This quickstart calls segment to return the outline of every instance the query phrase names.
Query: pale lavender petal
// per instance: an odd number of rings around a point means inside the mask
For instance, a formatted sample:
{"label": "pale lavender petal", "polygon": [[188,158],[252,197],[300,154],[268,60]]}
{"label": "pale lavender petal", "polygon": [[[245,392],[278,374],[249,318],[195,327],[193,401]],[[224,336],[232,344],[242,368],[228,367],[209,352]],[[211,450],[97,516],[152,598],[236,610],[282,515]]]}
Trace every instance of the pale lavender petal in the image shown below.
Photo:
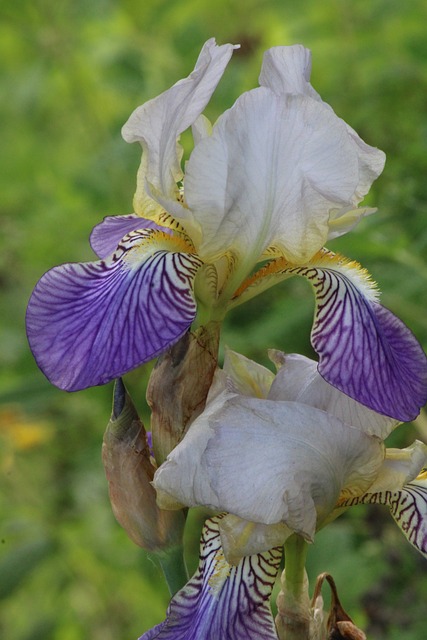
{"label": "pale lavender petal", "polygon": [[284,269],[284,273],[303,276],[309,280],[314,289],[316,297],[316,314],[311,337],[313,347],[319,355],[319,373],[331,384],[354,399],[374,410],[401,421],[413,420],[427,400],[427,358],[412,332],[395,316],[376,301],[375,291],[366,272],[358,265],[325,251],[318,260],[314,259],[309,266]]}
{"label": "pale lavender petal", "polygon": [[166,620],[141,636],[140,640],[259,640],[278,640],[269,603],[271,594],[280,565],[282,549],[276,548],[264,553],[243,558],[237,566],[229,565],[224,557],[221,545],[218,523],[223,516],[216,516],[206,521],[201,540],[200,563],[197,571],[184,588],[173,597],[168,608]]}
{"label": "pale lavender petal", "polygon": [[172,233],[170,230],[155,223],[151,220],[143,218],[136,214],[119,216],[106,216],[103,221],[94,227],[90,236],[90,243],[93,250],[101,259],[107,258],[114,252],[122,239],[129,233],[136,230],[147,229],[156,229],[161,230],[167,233]]}
{"label": "pale lavender petal", "polygon": [[30,345],[39,366],[52,383],[65,390],[73,391],[108,382],[156,356],[178,340],[186,331],[195,317],[196,307],[193,292],[193,280],[202,261],[192,253],[178,252],[175,239],[157,231],[139,231],[126,236],[114,255],[103,261],[62,265],[47,272],[36,285],[27,309],[27,332]]}

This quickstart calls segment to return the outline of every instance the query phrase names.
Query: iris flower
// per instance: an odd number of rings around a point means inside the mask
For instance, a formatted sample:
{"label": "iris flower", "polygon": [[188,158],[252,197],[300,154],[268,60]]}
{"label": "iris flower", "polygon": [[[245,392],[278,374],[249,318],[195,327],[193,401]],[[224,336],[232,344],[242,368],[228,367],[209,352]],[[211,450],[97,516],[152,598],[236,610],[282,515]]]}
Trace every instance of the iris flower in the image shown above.
{"label": "iris flower", "polygon": [[302,356],[273,352],[272,356],[279,367],[277,375],[236,354],[229,353],[224,364],[225,371],[214,385],[204,413],[195,420],[185,437],[156,472],[154,480],[159,505],[168,508],[203,506],[230,514],[221,524],[223,547],[230,562],[244,555],[260,552],[280,544],[294,532],[312,542],[316,531],[335,518],[349,505],[376,501],[390,506],[393,515],[407,537],[423,554],[427,555],[427,481],[423,469],[427,464],[427,445],[417,441],[406,450],[386,449],[383,441],[396,426],[396,421],[373,411],[342,393],[319,376],[315,362]]}
{"label": "iris flower", "polygon": [[[108,217],[94,229],[90,241],[99,261],[61,265],[47,272],[35,286],[27,311],[27,334],[39,367],[56,386],[71,391],[106,383],[162,353],[179,340],[192,325],[221,320],[230,309],[291,275],[303,276],[312,284],[317,300],[311,343],[319,355],[319,373],[335,386],[367,406],[403,421],[414,418],[426,399],[425,386],[427,371],[425,356],[412,334],[395,316],[378,303],[378,293],[365,271],[356,264],[323,249],[325,242],[349,231],[374,209],[357,207],[384,166],[384,153],[366,144],[319,96],[309,82],[311,62],[310,52],[302,46],[276,47],[265,52],[258,87],[241,95],[213,126],[202,114],[236,47],[229,44],[218,47],[213,39],[205,43],[192,73],[155,98],[137,108],[123,128],[125,141],[141,143],[144,152],[138,173],[133,215]],[[179,136],[191,126],[195,144],[184,170]]]}
{"label": "iris flower", "polygon": [[165,508],[200,506],[227,512],[209,521],[202,537],[199,569],[185,587],[172,599],[164,622],[144,634],[140,640],[205,638],[235,640],[242,638],[277,638],[267,599],[277,572],[280,546],[295,532],[311,542],[317,530],[327,525],[350,506],[369,501],[388,505],[395,520],[411,544],[427,558],[427,475],[422,470],[427,462],[427,446],[417,441],[405,450],[386,449],[383,441],[397,425],[397,421],[373,411],[347,396],[326,382],[318,373],[316,362],[302,356],[272,351],[270,356],[278,368],[277,374],[235,353],[227,351],[223,371],[217,373],[204,413],[196,419],[183,439],[156,472],[154,479],[159,504]]}

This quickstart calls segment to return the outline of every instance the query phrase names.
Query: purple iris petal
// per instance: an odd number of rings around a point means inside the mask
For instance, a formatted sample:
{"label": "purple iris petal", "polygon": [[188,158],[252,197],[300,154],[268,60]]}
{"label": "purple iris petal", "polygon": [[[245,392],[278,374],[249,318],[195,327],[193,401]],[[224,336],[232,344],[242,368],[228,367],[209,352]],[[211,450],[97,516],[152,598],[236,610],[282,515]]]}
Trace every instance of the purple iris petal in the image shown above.
{"label": "purple iris petal", "polygon": [[320,358],[318,371],[328,382],[359,402],[381,413],[402,421],[413,420],[427,400],[427,359],[421,347],[412,333],[397,317],[378,303],[367,298],[350,277],[334,269],[313,268],[306,270],[305,276],[311,281],[316,293],[317,309],[311,337],[313,346]]}
{"label": "purple iris petal", "polygon": [[340,506],[351,506],[355,504],[370,504],[375,503],[387,505],[395,521],[407,539],[423,556],[427,558],[427,478],[425,473],[406,485],[401,489],[396,491],[388,490],[365,494],[362,498],[351,498],[340,503]]}
{"label": "purple iris petal", "polygon": [[[65,390],[74,391],[108,382],[156,356],[178,340],[188,329],[195,317],[196,309],[192,285],[201,261],[195,254],[177,252],[171,237],[171,251],[164,250],[169,238],[160,232],[146,230],[129,234],[111,257],[106,260],[88,263],[65,264],[48,271],[36,285],[27,308],[27,332],[30,345],[39,366],[52,383]],[[160,233],[161,244],[156,240]]]}
{"label": "purple iris petal", "polygon": [[115,251],[121,240],[125,236],[130,232],[142,229],[158,229],[171,234],[170,230],[157,224],[150,220],[141,217],[136,214],[119,216],[106,216],[103,221],[94,227],[90,236],[90,243],[93,250],[99,258],[103,259],[109,256]]}
{"label": "purple iris petal", "polygon": [[206,521],[201,540],[200,565],[194,576],[172,599],[168,608],[166,620],[143,635],[139,640],[259,640],[278,640],[269,603],[271,594],[280,565],[281,549],[276,548],[264,553],[243,558],[237,566],[228,565],[224,558],[221,546],[218,522],[223,516],[217,516]]}

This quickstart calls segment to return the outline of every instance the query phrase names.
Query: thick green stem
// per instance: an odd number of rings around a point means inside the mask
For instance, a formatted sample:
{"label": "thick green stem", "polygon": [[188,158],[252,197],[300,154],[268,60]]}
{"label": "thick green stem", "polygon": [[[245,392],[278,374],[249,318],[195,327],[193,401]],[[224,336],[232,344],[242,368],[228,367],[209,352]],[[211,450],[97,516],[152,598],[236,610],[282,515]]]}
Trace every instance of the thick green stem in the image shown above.
{"label": "thick green stem", "polygon": [[183,545],[177,545],[165,551],[157,553],[156,556],[159,562],[165,577],[171,596],[175,595],[188,581],[189,578],[186,564],[184,556],[184,550]]}
{"label": "thick green stem", "polygon": [[285,568],[281,581],[282,589],[277,599],[278,613],[276,620],[278,636],[280,640],[308,640],[310,629],[310,602],[308,594],[308,582],[305,567],[308,545],[302,537],[295,534],[285,542]]}
{"label": "thick green stem", "polygon": [[304,591],[306,581],[305,574],[305,567],[308,549],[308,543],[300,536],[294,534],[286,541],[284,546],[285,550],[285,575],[284,586],[287,592],[293,596],[298,602]]}

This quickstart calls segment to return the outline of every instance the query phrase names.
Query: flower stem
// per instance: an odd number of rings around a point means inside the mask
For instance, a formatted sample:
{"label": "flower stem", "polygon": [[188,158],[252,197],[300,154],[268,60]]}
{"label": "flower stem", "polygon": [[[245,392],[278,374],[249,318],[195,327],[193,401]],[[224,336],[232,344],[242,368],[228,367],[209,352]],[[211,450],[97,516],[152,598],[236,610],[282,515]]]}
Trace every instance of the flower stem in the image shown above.
{"label": "flower stem", "polygon": [[300,599],[304,589],[306,581],[305,574],[305,569],[308,547],[307,542],[300,536],[294,534],[286,541],[284,546],[285,550],[285,578],[284,585],[286,589],[296,600]]}
{"label": "flower stem", "polygon": [[184,550],[183,545],[178,545],[172,547],[165,551],[160,552],[156,554],[158,560],[166,580],[171,597],[176,594],[187,582],[189,577],[184,556]]}
{"label": "flower stem", "polygon": [[305,569],[305,565],[308,547],[307,542],[300,536],[294,534],[285,543],[285,569],[282,575],[281,585],[282,589],[277,599],[278,613],[276,620],[278,636],[281,640],[308,640],[309,636],[310,616],[310,602],[308,594],[308,581]]}

